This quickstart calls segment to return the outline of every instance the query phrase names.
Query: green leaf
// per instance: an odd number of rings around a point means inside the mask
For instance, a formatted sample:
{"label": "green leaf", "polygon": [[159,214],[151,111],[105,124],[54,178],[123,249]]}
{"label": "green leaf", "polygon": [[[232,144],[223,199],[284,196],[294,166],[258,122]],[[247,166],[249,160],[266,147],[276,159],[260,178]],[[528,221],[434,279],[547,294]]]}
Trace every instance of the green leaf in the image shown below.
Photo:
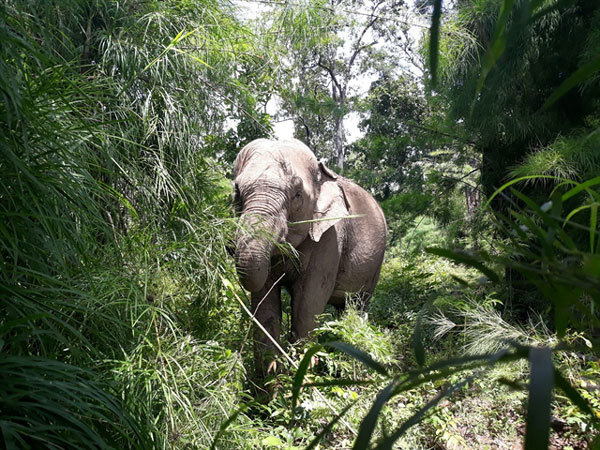
{"label": "green leaf", "polygon": [[529,15],[530,15],[538,8],[544,4],[545,0],[531,0],[531,2],[529,6]]}
{"label": "green leaf", "polygon": [[394,442],[398,439],[410,428],[419,422],[429,410],[436,406],[443,398],[449,396],[457,390],[463,387],[475,378],[471,376],[461,382],[449,387],[441,392],[412,416],[397,430],[391,435],[383,439],[381,443],[375,448],[378,450],[392,450]]}
{"label": "green leaf", "polygon": [[365,352],[347,343],[334,341],[323,345],[334,348],[343,352],[354,358],[361,362],[368,367],[374,370],[382,375],[387,376],[388,372],[386,368],[380,363],[376,361],[369,355]]}
{"label": "green leaf", "polygon": [[[547,175],[529,175],[527,176],[519,177],[512,180],[506,183],[499,188],[492,194],[484,205],[484,208],[488,208],[495,197],[501,193],[507,188],[512,185],[523,181],[533,180],[537,180],[539,179],[544,180],[548,179],[549,180],[564,181],[563,179],[555,176]],[[563,201],[565,200],[563,195]]]}
{"label": "green leaf", "polygon": [[352,449],[359,450],[367,449],[376,425],[380,413],[383,407],[392,396],[398,381],[394,380],[385,387],[377,396],[370,410],[361,423],[359,430],[358,435]]}
{"label": "green leaf", "polygon": [[469,283],[467,281],[460,277],[454,274],[450,274],[450,277],[461,285],[465,287],[469,287]]}
{"label": "green leaf", "polygon": [[477,98],[481,92],[486,79],[489,74],[504,51],[506,46],[506,25],[512,9],[515,3],[515,0],[504,0],[504,1],[501,7],[497,24],[490,46],[483,60],[481,72],[476,91],[475,98]]}
{"label": "green leaf", "polygon": [[215,449],[218,441],[221,437],[230,424],[234,422],[240,413],[244,412],[248,407],[244,405],[238,409],[223,422],[214,438],[212,443],[210,449],[211,450]]}
{"label": "green leaf", "polygon": [[598,211],[598,203],[591,204],[590,221],[590,253],[594,253],[595,243],[595,239],[597,231],[596,232],[597,227]]}
{"label": "green leaf", "polygon": [[293,423],[296,406],[299,394],[312,357],[319,351],[323,348],[321,345],[316,345],[308,349],[297,368],[292,387],[291,415],[290,423]]}
{"label": "green leaf", "polygon": [[430,32],[429,53],[429,61],[431,77],[431,83],[434,88],[437,81],[437,71],[439,55],[439,37],[442,1],[440,0],[433,0],[433,9]]}
{"label": "green leaf", "polygon": [[458,263],[462,263],[477,269],[484,274],[491,280],[495,282],[499,282],[499,278],[497,274],[487,267],[480,261],[474,257],[462,251],[454,251],[446,249],[434,247],[426,247],[425,251],[432,254],[450,259]]}
{"label": "green leaf", "polygon": [[17,319],[4,322],[0,326],[0,337],[7,333],[14,331],[14,329],[23,325],[27,325],[34,321],[41,319],[46,319],[52,317],[47,313],[36,313],[38,314],[33,314]]}
{"label": "green leaf", "polygon": [[422,327],[423,313],[424,307],[419,312],[415,326],[412,338],[412,344],[416,360],[419,366],[423,366],[425,362],[425,352],[423,344],[422,331]]}
{"label": "green leaf", "polygon": [[483,366],[491,367],[500,362],[506,363],[526,358],[528,353],[523,349],[517,348],[515,352],[510,352],[506,349],[492,354],[487,354],[467,356],[440,361],[417,371],[412,371],[407,378],[398,385],[397,392],[405,392],[431,381],[447,379],[453,374]]}
{"label": "green leaf", "polygon": [[540,111],[545,111],[569,91],[578,85],[590,78],[594,74],[600,70],[600,57],[599,57],[580,68],[562,83],[545,102]]}
{"label": "green leaf", "polygon": [[530,16],[529,23],[533,24],[538,20],[547,15],[555,11],[558,11],[565,7],[570,6],[574,0],[557,0],[554,2],[550,3],[550,5],[540,10],[534,14],[535,10],[542,6],[546,2],[543,0],[533,0],[530,6]]}
{"label": "green leaf", "polygon": [[563,194],[562,197],[562,201],[564,202],[569,199],[581,192],[585,190],[587,192],[595,199],[600,200],[600,194],[593,190],[589,189],[592,186],[600,184],[600,176],[586,181],[582,183],[579,183],[571,181],[567,182],[570,184],[576,184],[576,186]]}
{"label": "green leaf", "polygon": [[263,447],[283,447],[284,445],[283,441],[278,437],[276,436],[271,435],[263,439],[261,443]]}
{"label": "green leaf", "polygon": [[511,380],[505,377],[501,377],[496,380],[501,384],[507,386],[513,390],[518,391],[522,391],[527,389],[527,386],[520,382],[515,380]]}
{"label": "green leaf", "polygon": [[550,420],[552,393],[554,382],[554,367],[552,361],[552,350],[548,347],[532,347],[529,352],[530,370],[529,396],[527,414],[527,420],[525,442],[525,450],[546,450],[549,444]]}
{"label": "green leaf", "polygon": [[600,255],[594,254],[586,254],[583,259],[583,271],[588,275],[593,278],[600,279]]}
{"label": "green leaf", "polygon": [[590,209],[592,205],[583,205],[574,209],[564,218],[563,229],[575,215],[582,211],[584,211]]}
{"label": "green leaf", "polygon": [[367,385],[376,384],[376,379],[366,380],[344,379],[334,379],[332,380],[317,382],[306,383],[302,385],[303,388],[312,387],[320,387],[343,386],[348,386]]}
{"label": "green leaf", "polygon": [[[576,250],[576,245],[570,237],[559,225],[555,219],[545,212],[531,199],[524,194],[512,188],[511,192],[520,199],[542,219],[549,229],[548,233],[544,233],[544,236],[540,236],[549,246],[554,240],[552,232],[560,237],[562,242],[569,250]],[[560,201],[558,195],[557,198],[558,202],[553,202],[552,211],[555,216],[560,216],[559,207],[560,209]]]}
{"label": "green leaf", "polygon": [[569,399],[574,404],[583,412],[589,415],[591,420],[596,423],[600,422],[595,414],[593,409],[590,405],[569,382],[562,374],[559,370],[555,368],[554,371],[554,376],[555,382],[557,387],[561,389]]}

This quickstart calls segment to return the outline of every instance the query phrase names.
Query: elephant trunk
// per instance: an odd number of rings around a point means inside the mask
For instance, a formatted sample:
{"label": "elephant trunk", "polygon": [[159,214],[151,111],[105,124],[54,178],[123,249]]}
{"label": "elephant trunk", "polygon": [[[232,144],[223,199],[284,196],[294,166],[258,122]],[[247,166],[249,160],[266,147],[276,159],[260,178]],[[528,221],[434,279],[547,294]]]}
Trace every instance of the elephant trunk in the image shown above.
{"label": "elephant trunk", "polygon": [[259,206],[255,207],[249,205],[242,214],[240,218],[240,227],[236,241],[235,264],[242,286],[250,292],[259,292],[264,286],[269,274],[270,262],[276,242],[280,242],[287,233],[287,222],[279,205],[273,207],[271,198],[271,204],[265,201],[257,202]]}

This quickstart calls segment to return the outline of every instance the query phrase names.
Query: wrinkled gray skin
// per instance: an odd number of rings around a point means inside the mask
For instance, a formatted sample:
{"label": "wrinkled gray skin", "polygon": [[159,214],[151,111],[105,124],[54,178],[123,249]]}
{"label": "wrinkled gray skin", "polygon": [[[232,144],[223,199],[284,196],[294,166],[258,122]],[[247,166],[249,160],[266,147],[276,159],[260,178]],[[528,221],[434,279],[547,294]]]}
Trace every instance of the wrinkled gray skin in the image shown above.
{"label": "wrinkled gray skin", "polygon": [[[263,232],[258,235],[240,231],[236,239],[235,262],[242,286],[251,292],[252,310],[259,321],[275,339],[279,339],[281,332],[281,287],[285,287],[291,295],[292,303],[291,331],[296,338],[306,337],[315,326],[315,315],[322,313],[326,304],[343,305],[345,294],[359,292],[368,300],[378,280],[386,243],[386,223],[382,210],[372,196],[350,180],[335,174],[319,162],[309,148],[298,140],[278,141],[258,139],[245,146],[238,155],[234,165],[235,187],[234,202],[239,213],[242,227],[247,230],[263,226]],[[254,335],[255,364],[258,376],[263,376],[274,345],[256,328]],[[299,252],[299,263],[281,256],[273,240],[290,243]],[[333,218],[310,223],[292,224],[296,222]],[[359,218],[339,219],[348,215],[365,215]],[[277,286],[272,285],[283,275]]]}

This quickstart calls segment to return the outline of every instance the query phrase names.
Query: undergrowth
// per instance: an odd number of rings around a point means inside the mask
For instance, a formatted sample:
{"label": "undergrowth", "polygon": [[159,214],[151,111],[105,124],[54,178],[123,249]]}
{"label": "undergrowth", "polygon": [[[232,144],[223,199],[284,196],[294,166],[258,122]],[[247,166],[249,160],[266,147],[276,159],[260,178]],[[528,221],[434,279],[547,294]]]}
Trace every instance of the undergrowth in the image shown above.
{"label": "undergrowth", "polygon": [[[546,325],[548,319],[532,312],[527,322],[521,322],[504,303],[510,301],[505,293],[498,294],[480,280],[477,271],[423,255],[413,255],[409,264],[400,257],[388,258],[384,264],[381,281],[367,313],[351,303],[340,316],[324,315],[316,332],[317,342],[343,341],[364,352],[366,356],[385,365],[391,372],[400,374],[419,369],[414,354],[414,330],[420,315],[423,321],[427,361],[498,351],[506,345],[507,340],[527,345],[556,345],[556,333]],[[527,395],[524,390],[530,376],[526,361],[518,361],[496,365],[482,376],[479,369],[469,369],[440,380],[426,382],[393,397],[381,410],[375,436],[387,436],[450,386],[459,383],[466,378],[470,380],[429,412],[396,442],[397,448],[511,448],[521,445],[524,438]],[[304,383],[315,386],[302,389],[292,425],[297,438],[277,433],[278,427],[273,428],[269,448],[304,448],[341,411],[351,407],[344,416],[348,425],[338,422],[320,440],[324,448],[347,448],[353,445],[355,436],[351,428],[357,431],[381,389],[381,375],[355,357],[326,347],[316,353]],[[553,401],[551,444],[565,448],[585,446],[595,434],[590,417],[573,405],[565,395],[557,394]],[[590,352],[557,352],[555,359],[556,366],[598,412],[599,403],[597,363]],[[270,405],[280,416],[279,427],[284,427],[289,417],[290,376],[280,375],[279,379],[284,387]],[[580,347],[592,344],[585,337],[570,330],[565,340]],[[326,406],[316,388],[328,399],[333,408]],[[472,280],[472,287],[466,287],[457,281]],[[358,383],[347,383],[352,380],[362,380]]]}

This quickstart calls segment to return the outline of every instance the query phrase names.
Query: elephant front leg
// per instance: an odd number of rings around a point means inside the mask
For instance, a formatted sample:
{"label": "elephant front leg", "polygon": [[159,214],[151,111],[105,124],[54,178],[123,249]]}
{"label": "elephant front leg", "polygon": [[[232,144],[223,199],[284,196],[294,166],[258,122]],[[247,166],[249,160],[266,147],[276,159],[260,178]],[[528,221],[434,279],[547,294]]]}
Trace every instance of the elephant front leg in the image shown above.
{"label": "elephant front leg", "polygon": [[316,325],[315,316],[323,313],[326,305],[330,299],[334,290],[340,261],[340,246],[336,229],[333,227],[324,233],[319,243],[315,247],[311,253],[309,262],[306,268],[295,283],[292,292],[292,333],[295,338],[306,338]]}
{"label": "elephant front leg", "polygon": [[[281,334],[281,322],[282,318],[281,303],[281,286],[278,284],[274,286],[272,282],[267,282],[262,290],[252,294],[251,301],[251,310],[255,317],[265,330],[278,342]],[[265,379],[272,364],[278,352],[274,344],[258,326],[254,324],[253,338],[254,346],[254,351],[255,373],[257,380],[261,380]]]}

